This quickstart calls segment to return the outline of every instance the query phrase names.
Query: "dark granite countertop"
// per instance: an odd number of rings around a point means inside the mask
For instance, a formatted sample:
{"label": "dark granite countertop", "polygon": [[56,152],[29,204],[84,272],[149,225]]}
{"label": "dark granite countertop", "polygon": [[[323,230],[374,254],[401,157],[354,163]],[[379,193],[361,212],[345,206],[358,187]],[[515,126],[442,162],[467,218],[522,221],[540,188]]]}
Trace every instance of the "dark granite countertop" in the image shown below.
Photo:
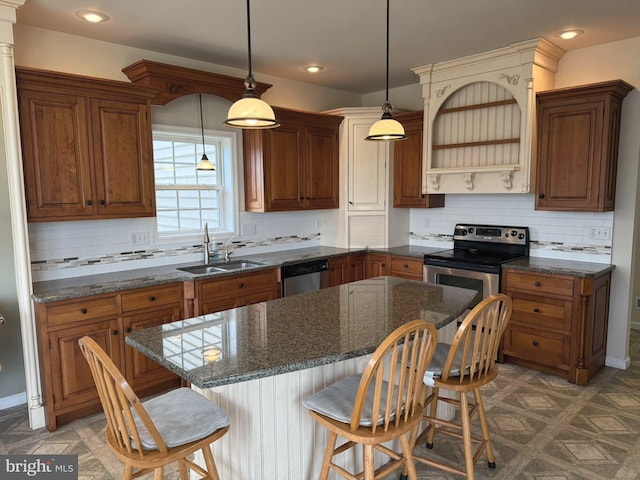
{"label": "dark granite countertop", "polygon": [[413,319],[422,318],[440,328],[459,316],[475,295],[475,291],[391,277],[378,277],[320,290],[179,321],[130,333],[126,337],[126,343],[200,388],[207,388],[250,380],[318,366],[364,355],[373,352],[389,333],[402,324]]}
{"label": "dark granite countertop", "polygon": [[[330,247],[310,247],[304,248],[250,255],[239,255],[232,257],[232,260],[245,259],[265,264],[248,270],[223,272],[215,272],[196,275],[181,271],[178,267],[201,265],[201,262],[197,262],[129,270],[111,273],[37,282],[33,283],[33,293],[32,298],[39,303],[46,303],[56,301],[114,292],[175,282],[191,281],[211,277],[218,277],[273,268],[278,268],[284,265],[296,264],[310,259],[327,258],[361,251],[365,253],[366,249],[349,249]],[[406,246],[372,250],[397,255],[421,257],[426,253],[442,250],[438,248],[420,247]]]}
{"label": "dark granite countertop", "polygon": [[519,270],[560,275],[568,275],[578,277],[593,277],[598,276],[614,269],[614,265],[607,264],[565,260],[548,258],[534,257],[530,257],[502,264],[503,269]]}

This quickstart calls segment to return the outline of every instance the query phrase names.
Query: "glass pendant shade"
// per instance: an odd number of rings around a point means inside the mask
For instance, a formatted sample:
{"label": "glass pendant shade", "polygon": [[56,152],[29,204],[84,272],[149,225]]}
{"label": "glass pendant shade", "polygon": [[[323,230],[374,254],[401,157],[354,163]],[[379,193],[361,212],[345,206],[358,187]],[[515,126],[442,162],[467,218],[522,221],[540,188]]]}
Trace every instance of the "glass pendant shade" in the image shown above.
{"label": "glass pendant shade", "polygon": [[276,120],[273,109],[265,102],[259,98],[253,89],[248,89],[241,99],[232,104],[229,110],[227,120],[223,123],[228,126],[246,129],[256,129],[273,128],[280,125]]}
{"label": "glass pendant shade", "polygon": [[373,140],[388,141],[403,140],[407,138],[405,131],[401,123],[393,119],[390,111],[388,112],[385,111],[382,116],[381,120],[377,121],[371,126],[366,140]]}

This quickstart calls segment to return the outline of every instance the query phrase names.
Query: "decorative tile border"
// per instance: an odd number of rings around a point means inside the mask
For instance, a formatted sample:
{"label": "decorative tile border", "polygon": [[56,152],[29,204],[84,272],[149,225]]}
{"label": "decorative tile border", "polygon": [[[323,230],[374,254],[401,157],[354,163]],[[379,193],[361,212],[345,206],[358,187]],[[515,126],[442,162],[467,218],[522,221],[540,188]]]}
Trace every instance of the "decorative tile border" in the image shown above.
{"label": "decorative tile border", "polygon": [[[204,250],[202,244],[186,246],[173,246],[165,248],[152,248],[145,250],[137,250],[106,254],[94,257],[88,257],[84,258],[76,257],[58,259],[36,260],[31,262],[31,271],[42,270],[54,270],[72,268],[100,264],[109,264],[154,258],[167,257],[200,253]],[[243,239],[231,242],[229,246],[230,250],[242,248],[259,247],[307,241],[320,239],[320,232],[304,236],[295,235],[276,237],[257,242],[247,241]],[[225,242],[217,242],[216,246],[221,250],[224,248]]]}

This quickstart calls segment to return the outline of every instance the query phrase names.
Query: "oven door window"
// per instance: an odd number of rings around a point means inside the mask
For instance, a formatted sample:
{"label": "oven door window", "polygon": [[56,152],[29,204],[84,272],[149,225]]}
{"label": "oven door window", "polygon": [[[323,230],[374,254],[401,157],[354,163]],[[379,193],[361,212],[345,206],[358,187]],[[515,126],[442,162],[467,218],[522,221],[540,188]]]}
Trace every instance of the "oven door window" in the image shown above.
{"label": "oven door window", "polygon": [[435,283],[437,284],[458,287],[476,291],[477,293],[470,304],[468,308],[471,309],[477,305],[485,297],[484,286],[484,281],[480,279],[471,278],[454,275],[440,273],[436,273],[435,278]]}

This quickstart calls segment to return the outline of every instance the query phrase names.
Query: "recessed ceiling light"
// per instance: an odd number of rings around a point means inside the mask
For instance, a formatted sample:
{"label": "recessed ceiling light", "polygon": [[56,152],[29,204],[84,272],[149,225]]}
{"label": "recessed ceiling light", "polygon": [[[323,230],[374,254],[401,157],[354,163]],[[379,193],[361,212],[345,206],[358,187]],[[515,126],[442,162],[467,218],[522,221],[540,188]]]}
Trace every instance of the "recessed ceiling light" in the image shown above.
{"label": "recessed ceiling light", "polygon": [[76,12],[76,15],[85,20],[92,23],[98,23],[105,22],[109,20],[108,16],[100,12],[89,10],[80,10]]}
{"label": "recessed ceiling light", "polygon": [[571,29],[573,30],[567,30],[556,33],[555,36],[556,36],[565,40],[569,40],[574,38],[584,33],[584,32],[585,31],[581,30]]}
{"label": "recessed ceiling light", "polygon": [[322,70],[324,67],[320,65],[308,65],[310,66],[305,66],[304,69],[305,70],[310,73],[316,73]]}

